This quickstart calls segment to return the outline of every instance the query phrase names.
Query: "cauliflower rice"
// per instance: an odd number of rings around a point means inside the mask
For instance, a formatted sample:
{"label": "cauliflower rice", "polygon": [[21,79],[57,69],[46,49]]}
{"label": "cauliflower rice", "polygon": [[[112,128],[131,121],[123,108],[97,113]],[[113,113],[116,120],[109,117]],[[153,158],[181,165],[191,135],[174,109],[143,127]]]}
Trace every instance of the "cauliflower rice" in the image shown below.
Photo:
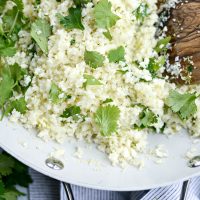
{"label": "cauliflower rice", "polygon": [[[164,32],[160,37],[155,37],[157,29],[155,24],[158,23],[157,0],[109,0],[112,6],[112,13],[119,17],[115,25],[109,28],[112,39],[110,40],[103,34],[107,31],[103,28],[98,28],[95,22],[94,12],[95,6],[103,0],[96,0],[90,1],[82,7],[82,23],[85,30],[75,29],[67,30],[60,24],[58,15],[69,16],[69,8],[75,8],[73,0],[49,1],[43,0],[37,5],[35,5],[35,0],[23,0],[24,6],[23,13],[32,22],[39,18],[48,21],[52,28],[52,32],[48,39],[48,54],[43,53],[38,45],[35,45],[35,52],[30,51],[34,45],[34,41],[29,30],[25,29],[20,30],[18,34],[19,39],[16,44],[17,50],[16,54],[11,57],[1,57],[1,62],[10,65],[18,64],[23,69],[28,69],[30,73],[25,75],[19,83],[24,87],[29,85],[24,95],[26,103],[27,109],[26,113],[21,113],[14,108],[9,116],[11,121],[21,123],[28,129],[36,129],[39,137],[48,142],[49,139],[62,143],[66,137],[75,137],[97,145],[98,149],[106,153],[113,164],[121,164],[128,163],[135,166],[140,166],[144,163],[140,158],[145,151],[148,145],[148,135],[156,132],[156,134],[174,134],[179,132],[183,128],[187,128],[192,135],[200,136],[200,101],[197,97],[195,101],[197,109],[194,115],[186,120],[181,120],[179,116],[170,109],[166,109],[166,101],[171,90],[175,90],[180,93],[194,93],[199,94],[200,88],[198,85],[177,87],[174,83],[170,83],[162,74],[165,69],[164,65],[157,71],[157,76],[153,76],[147,67],[152,57],[159,57],[155,51],[155,47],[160,38],[166,37]],[[117,123],[117,129],[109,135],[102,134],[94,116],[100,106],[105,107],[109,105],[119,108],[120,114]],[[89,51],[95,51],[102,55],[105,59],[102,65],[94,69],[84,61],[84,54],[86,50]],[[108,54],[111,50],[116,49],[122,45],[125,51],[124,60],[117,62],[110,62]],[[61,116],[65,109],[71,106],[76,106],[80,108],[82,118],[75,119],[71,116],[64,119]],[[151,121],[151,125],[144,127],[138,127],[141,119],[141,113],[146,109],[151,112],[156,120]],[[137,18],[133,11],[143,4],[148,5],[148,13],[145,17],[142,23],[138,23]],[[60,99],[58,103],[53,103],[49,96],[52,84],[53,82],[61,91],[58,97]],[[87,85],[87,87],[83,87],[86,81],[85,74],[90,75],[102,83],[98,85]],[[17,92],[13,92],[12,101],[21,98],[22,94]],[[6,7],[9,11],[14,6],[12,1],[8,1]],[[64,100],[66,94],[71,96]],[[108,99],[112,100],[107,103],[101,103],[109,100]],[[37,35],[41,35],[40,30]]]}

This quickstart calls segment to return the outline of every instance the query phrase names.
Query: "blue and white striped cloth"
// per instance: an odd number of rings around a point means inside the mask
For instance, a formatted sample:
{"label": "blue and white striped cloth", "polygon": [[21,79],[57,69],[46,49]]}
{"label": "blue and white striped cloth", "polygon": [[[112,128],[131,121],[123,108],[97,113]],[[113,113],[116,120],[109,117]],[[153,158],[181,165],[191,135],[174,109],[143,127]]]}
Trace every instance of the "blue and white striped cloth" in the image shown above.
{"label": "blue and white striped cloth", "polygon": [[[179,200],[180,198],[183,183],[182,182],[170,186],[144,191],[124,192],[120,192],[104,191],[85,188],[73,185],[71,185],[75,200]],[[67,200],[64,189],[61,184],[57,181],[47,177],[31,169],[30,168],[30,173],[34,181],[29,188],[29,194],[30,200]],[[197,177],[190,180],[189,189],[187,195],[187,200],[200,200],[200,177]]]}

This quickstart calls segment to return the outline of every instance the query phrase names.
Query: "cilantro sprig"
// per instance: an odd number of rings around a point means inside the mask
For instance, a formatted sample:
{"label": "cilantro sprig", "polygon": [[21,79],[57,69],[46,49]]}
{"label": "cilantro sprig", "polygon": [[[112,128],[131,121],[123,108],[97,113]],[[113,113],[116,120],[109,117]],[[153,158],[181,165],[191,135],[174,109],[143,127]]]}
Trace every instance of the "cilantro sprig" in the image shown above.
{"label": "cilantro sprig", "polygon": [[14,6],[12,9],[8,10],[5,13],[4,7],[5,9],[6,3],[8,1],[2,0],[0,3],[0,10],[1,20],[2,20],[0,24],[0,56],[5,57],[3,56],[8,56],[10,57],[15,55],[16,51],[15,45],[18,39],[18,34],[21,29],[25,27],[27,23],[27,19],[24,17],[23,12],[23,4],[22,0],[12,0],[13,4],[14,2]]}
{"label": "cilantro sprig", "polygon": [[24,88],[21,86],[20,82],[23,78],[26,72],[20,67],[18,66],[20,65],[14,64],[16,65],[8,66],[4,66],[0,74],[1,79],[0,84],[0,109],[3,109],[3,113],[2,117],[5,115],[7,115],[13,111],[13,109],[15,109],[19,112],[23,114],[25,114],[26,110],[27,110],[25,98],[23,97],[17,100],[10,100],[13,95],[13,93],[14,91],[18,93],[23,93]]}
{"label": "cilantro sprig", "polygon": [[19,196],[23,196],[24,194],[17,190],[16,185],[18,185],[24,187],[28,187],[28,186],[32,181],[30,176],[28,173],[28,167],[16,160],[7,154],[3,152],[4,153],[0,153],[0,199],[3,200],[17,200]]}
{"label": "cilantro sprig", "polygon": [[96,124],[99,126],[101,134],[104,136],[109,136],[113,133],[117,131],[118,122],[120,115],[120,111],[118,107],[117,106],[113,106],[109,105],[107,106],[100,106],[96,112],[94,116]]}
{"label": "cilantro sprig", "polygon": [[147,128],[154,128],[154,123],[158,122],[157,121],[157,117],[149,108],[145,107],[144,107],[142,111],[140,112],[139,116],[139,120],[137,124],[134,124],[134,128],[137,129],[141,130]]}
{"label": "cilantro sprig", "polygon": [[178,114],[180,118],[184,120],[187,119],[192,116],[197,112],[197,106],[195,102],[195,101],[197,98],[198,97],[194,94],[186,93],[182,94],[174,90],[171,90],[167,99],[166,100],[166,105],[171,108],[171,109],[173,112]]}

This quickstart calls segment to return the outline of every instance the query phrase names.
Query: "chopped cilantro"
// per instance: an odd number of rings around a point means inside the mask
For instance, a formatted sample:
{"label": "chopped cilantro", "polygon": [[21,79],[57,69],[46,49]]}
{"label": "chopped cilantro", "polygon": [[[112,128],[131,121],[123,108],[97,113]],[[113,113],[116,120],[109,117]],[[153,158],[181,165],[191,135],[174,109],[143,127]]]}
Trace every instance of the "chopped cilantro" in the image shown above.
{"label": "chopped cilantro", "polygon": [[187,65],[187,72],[192,73],[194,69],[194,66],[193,65],[189,65],[188,67]]}
{"label": "chopped cilantro", "polygon": [[104,106],[100,106],[96,112],[94,117],[96,122],[100,129],[101,134],[104,136],[109,136],[113,133],[116,132],[117,128],[117,124],[120,116],[120,111],[118,107],[116,106],[111,106],[110,105],[103,107]]}
{"label": "chopped cilantro", "polygon": [[197,106],[195,102],[195,101],[197,97],[195,94],[185,93],[186,94],[181,94],[174,90],[171,90],[169,94],[169,96],[166,101],[166,105],[171,108],[173,112],[177,113],[180,117],[182,119],[186,119],[194,115],[197,111]]}
{"label": "chopped cilantro", "polygon": [[89,75],[85,74],[84,77],[85,80],[86,78],[86,83],[85,81],[84,85],[85,89],[88,85],[102,85],[102,83],[91,75]]}
{"label": "chopped cilantro", "polygon": [[152,75],[153,76],[155,76],[158,70],[164,65],[166,60],[164,56],[160,56],[162,57],[156,58],[153,57],[149,59],[149,63],[147,68]]}
{"label": "chopped cilantro", "polygon": [[145,107],[139,115],[139,122],[136,124],[134,126],[135,129],[141,129],[139,130],[146,128],[153,128],[154,123],[158,122],[157,121],[157,118],[155,114],[148,108]]}
{"label": "chopped cilantro", "polygon": [[113,102],[114,101],[110,98],[107,98],[106,100],[101,103],[104,104],[105,104]]}
{"label": "chopped cilantro", "polygon": [[77,29],[84,30],[84,26],[83,26],[81,18],[82,18],[81,13],[82,12],[80,7],[75,8],[71,7],[70,9],[69,7],[69,14],[70,15],[66,16],[59,15],[60,23],[60,24],[64,26],[64,28],[68,30]]}
{"label": "chopped cilantro", "polygon": [[149,15],[148,12],[148,5],[145,3],[141,3],[135,11],[133,11],[133,13],[138,21],[142,23],[144,22],[146,16],[147,17]]}
{"label": "chopped cilantro", "polygon": [[15,85],[15,84],[14,80],[11,74],[10,68],[8,67],[4,67],[4,68],[1,75],[2,79],[0,82],[0,108],[4,107],[3,106],[12,95],[13,89]]}
{"label": "chopped cilantro", "polygon": [[44,53],[47,54],[48,52],[48,39],[51,34],[51,27],[50,25],[46,20],[42,19],[38,19],[32,24],[31,29],[31,34],[32,38],[33,38]]}
{"label": "chopped cilantro", "polygon": [[120,18],[111,11],[112,3],[107,0],[101,0],[95,5],[94,12],[95,20],[98,27],[99,28],[109,29],[110,28],[116,24],[116,23]]}
{"label": "chopped cilantro", "polygon": [[120,73],[123,75],[127,73],[129,71],[127,70],[123,70],[121,69],[116,71]]}
{"label": "chopped cilantro", "polygon": [[92,0],[73,0],[75,5],[78,6],[83,6],[83,5],[88,3]]}
{"label": "chopped cilantro", "polygon": [[167,48],[167,46],[169,43],[171,39],[171,37],[169,36],[167,37],[162,39],[158,41],[156,47],[154,49],[157,53],[166,52]]}
{"label": "chopped cilantro", "polygon": [[71,46],[75,44],[76,42],[76,40],[75,39],[71,39],[70,44]]}
{"label": "chopped cilantro", "polygon": [[15,44],[18,38],[18,34],[20,30],[24,27],[27,22],[27,20],[23,15],[23,11],[22,13],[23,8],[23,4],[22,0],[12,0],[12,2],[16,5],[11,9],[9,9],[5,11],[5,8],[4,10],[7,1],[3,0],[1,0],[0,7],[1,20],[0,27],[0,56],[8,56],[10,57],[16,54]]}
{"label": "chopped cilantro", "polygon": [[90,67],[95,69],[102,66],[105,59],[105,57],[99,53],[95,51],[89,51],[85,50],[84,57],[85,63],[89,65]]}
{"label": "chopped cilantro", "polygon": [[106,38],[111,41],[112,40],[112,36],[109,30],[107,30],[107,31],[103,33]]}
{"label": "chopped cilantro", "polygon": [[113,49],[109,51],[108,56],[109,62],[119,63],[119,61],[125,61],[125,57],[124,59],[125,54],[125,50],[123,46],[118,47],[117,49]]}
{"label": "chopped cilantro", "polygon": [[73,120],[77,121],[82,118],[84,118],[83,114],[82,116],[81,114],[81,110],[79,106],[72,106],[67,108],[66,108],[61,116],[63,118],[67,118],[72,117]]}
{"label": "chopped cilantro", "polygon": [[6,106],[6,108],[4,112],[4,116],[5,114],[6,116],[11,113],[14,109],[22,114],[25,114],[27,110],[27,104],[24,97],[20,97],[22,98],[9,102]]}
{"label": "chopped cilantro", "polygon": [[55,104],[59,103],[60,102],[65,99],[70,99],[71,97],[71,95],[65,94],[64,95],[61,99],[59,96],[60,95],[63,93],[61,89],[54,83],[52,83],[51,86],[49,93],[49,97],[51,101]]}
{"label": "chopped cilantro", "polygon": [[51,87],[49,94],[49,97],[52,102],[56,104],[60,102],[60,100],[59,96],[62,92],[60,88],[54,83],[53,84],[52,82]]}

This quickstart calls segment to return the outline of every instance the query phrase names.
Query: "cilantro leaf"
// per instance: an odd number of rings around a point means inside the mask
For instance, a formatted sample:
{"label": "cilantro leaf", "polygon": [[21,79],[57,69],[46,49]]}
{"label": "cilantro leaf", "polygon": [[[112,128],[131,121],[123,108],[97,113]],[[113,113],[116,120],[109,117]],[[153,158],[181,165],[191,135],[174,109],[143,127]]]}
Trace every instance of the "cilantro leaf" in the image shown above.
{"label": "cilantro leaf", "polygon": [[102,66],[105,59],[105,57],[99,53],[95,51],[89,51],[85,50],[84,57],[85,63],[89,65],[90,67],[95,69]]}
{"label": "cilantro leaf", "polygon": [[4,67],[3,71],[2,72],[2,80],[0,82],[0,108],[2,108],[2,107],[11,96],[12,95],[12,91],[15,85],[13,84],[15,84],[13,79],[11,75],[10,68],[8,67]]}
{"label": "cilantro leaf", "polygon": [[196,113],[197,111],[197,107],[195,102],[196,98],[197,98],[195,94],[185,93],[186,94],[181,94],[174,90],[171,90],[169,94],[169,96],[166,101],[166,105],[170,107],[171,108],[173,112],[177,113],[180,117],[182,119],[186,119],[190,117]]}
{"label": "cilantro leaf", "polygon": [[162,39],[158,41],[156,47],[153,49],[158,53],[163,52],[164,50],[164,52],[168,49],[166,47],[169,43],[171,39],[171,37],[169,36],[167,37]]}
{"label": "cilantro leaf", "polygon": [[70,15],[66,16],[59,15],[60,20],[60,24],[64,26],[65,29],[69,30],[73,29],[77,29],[84,30],[84,26],[83,26],[81,18],[82,18],[81,12],[82,12],[80,7],[75,8],[71,7],[70,9],[69,7],[69,14]]}
{"label": "cilantro leaf", "polygon": [[51,88],[49,94],[49,96],[52,102],[56,104],[59,103],[60,99],[59,96],[62,92],[62,90],[54,83],[52,83]]}
{"label": "cilantro leaf", "polygon": [[96,122],[100,129],[101,134],[104,136],[109,136],[113,133],[116,132],[117,128],[117,124],[120,116],[120,111],[118,107],[116,106],[111,106],[110,105],[103,107],[104,106],[100,106],[96,112],[94,117]]}
{"label": "cilantro leaf", "polygon": [[24,97],[20,97],[22,98],[15,100],[8,103],[8,105],[7,105],[4,113],[6,116],[11,113],[14,109],[22,114],[25,114],[27,110],[27,104]]}
{"label": "cilantro leaf", "polygon": [[14,166],[14,162],[13,158],[7,156],[1,153],[0,156],[0,177],[2,176],[6,176],[11,174],[12,173],[12,169]]}
{"label": "cilantro leaf", "polygon": [[135,11],[133,11],[133,13],[138,21],[142,23],[144,22],[146,16],[147,18],[148,14],[148,5],[145,3],[141,3]]}
{"label": "cilantro leaf", "polygon": [[28,167],[16,160],[10,156],[6,153],[5,152],[1,152],[0,155],[0,200],[17,200],[19,196],[25,195],[16,189],[16,185],[19,185],[23,187],[28,187],[29,183],[33,182],[32,181],[30,176],[28,173]]}
{"label": "cilantro leaf", "polygon": [[33,38],[44,53],[47,54],[48,52],[48,39],[51,34],[51,27],[49,23],[45,20],[41,19],[36,20],[32,25],[31,28],[31,34],[32,38]]}
{"label": "cilantro leaf", "polygon": [[49,97],[51,101],[55,104],[59,103],[60,102],[64,99],[70,99],[71,97],[71,95],[66,94],[65,93],[61,99],[60,97],[58,96],[64,92],[54,83],[52,83],[51,86],[51,88],[49,92]]}
{"label": "cilantro leaf", "polygon": [[3,29],[5,33],[6,33],[8,38],[12,38],[13,41],[16,41],[18,37],[18,35],[17,35],[21,29],[25,26],[26,21],[21,10],[20,11],[21,7],[15,6],[12,10],[8,10],[2,18],[3,24]]}
{"label": "cilantro leaf", "polygon": [[1,198],[4,200],[17,200],[19,196],[25,195],[24,194],[15,189],[9,189],[5,191],[4,194],[0,195],[0,199]]}
{"label": "cilantro leaf", "polygon": [[149,59],[149,63],[147,68],[152,75],[152,76],[156,76],[156,72],[164,65],[166,60],[164,56],[160,56],[162,57],[156,58],[153,57]]}
{"label": "cilantro leaf", "polygon": [[85,89],[88,85],[102,85],[102,83],[91,75],[84,74],[84,79],[86,79],[86,82],[84,84]]}
{"label": "cilantro leaf", "polygon": [[123,46],[118,47],[117,49],[113,49],[109,51],[108,56],[109,62],[119,63],[119,61],[125,61],[125,57],[124,59],[125,54],[125,50]]}
{"label": "cilantro leaf", "polygon": [[61,116],[63,118],[67,118],[76,116],[80,115],[81,111],[80,107],[78,106],[73,106],[66,108]]}
{"label": "cilantro leaf", "polygon": [[6,188],[11,188],[16,185],[19,185],[23,187],[28,187],[29,183],[33,182],[32,181],[31,178],[29,174],[28,167],[25,165],[16,160],[14,160],[15,162],[15,164],[13,168],[13,173],[8,176],[4,177],[3,178],[4,184]]}
{"label": "cilantro leaf", "polygon": [[138,129],[142,130],[140,129],[149,128],[153,128],[153,124],[157,122],[157,118],[155,114],[148,108],[145,107],[139,115],[139,123],[135,124],[134,127],[134,128]]}
{"label": "cilantro leaf", "polygon": [[6,57],[5,56],[11,57],[15,55],[16,53],[16,48],[14,47],[5,47],[1,49],[0,50],[0,56]]}
{"label": "cilantro leaf", "polygon": [[95,5],[94,12],[95,20],[98,27],[99,28],[103,28],[108,29],[115,25],[116,23],[120,18],[111,11],[112,4],[107,0],[101,0]]}

